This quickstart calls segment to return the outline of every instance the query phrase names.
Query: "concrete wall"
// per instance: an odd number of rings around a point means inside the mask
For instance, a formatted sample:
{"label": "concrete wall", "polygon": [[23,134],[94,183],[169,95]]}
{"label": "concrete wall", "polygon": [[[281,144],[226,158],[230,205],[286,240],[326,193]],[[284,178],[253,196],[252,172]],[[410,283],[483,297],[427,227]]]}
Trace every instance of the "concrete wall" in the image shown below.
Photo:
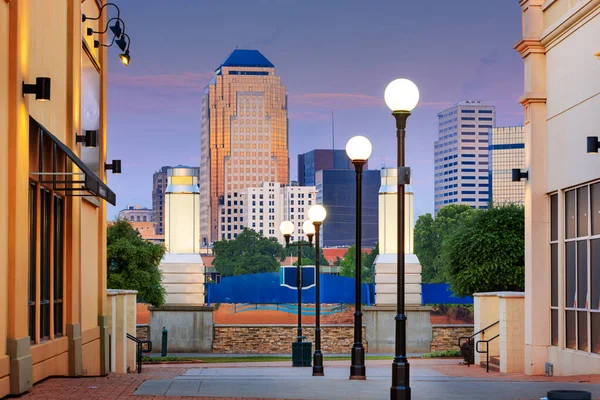
{"label": "concrete wall", "polygon": [[108,289],[107,291],[108,301],[108,324],[110,335],[110,371],[120,373],[130,372],[136,370],[136,343],[126,338],[128,333],[136,337],[137,333],[136,328],[136,307],[137,291]]}
{"label": "concrete wall", "polygon": [[210,353],[212,349],[213,337],[214,333],[213,314],[213,307],[186,305],[167,305],[160,307],[149,307],[151,315],[150,321],[151,331],[151,340],[153,344],[153,352],[161,352],[162,331],[165,326],[168,331],[168,352],[179,353]]}
{"label": "concrete wall", "polygon": [[[297,325],[216,325],[213,346],[213,353],[269,354],[286,354],[291,352],[291,343],[296,341]],[[352,347],[354,331],[353,325],[321,325],[321,338],[322,352],[331,354],[349,353]],[[303,325],[302,335],[306,336],[306,341],[312,342],[314,352],[314,325]],[[363,344],[367,352],[368,344],[366,340],[366,327],[363,325]]]}
{"label": "concrete wall", "polygon": [[[474,294],[474,332],[477,332],[486,327],[498,321],[499,321],[499,300],[496,292],[492,293],[478,293]],[[474,338],[475,342],[479,340],[486,340],[491,338],[499,333],[500,329],[499,325],[495,325],[487,330],[483,333]],[[490,356],[499,356],[499,340],[497,339],[489,343],[488,351]],[[475,352],[475,363],[478,364],[483,360],[485,360],[485,355]],[[480,344],[480,350],[485,350],[486,348],[485,344]]]}
{"label": "concrete wall", "polygon": [[[394,353],[395,345],[395,326],[396,306],[378,306],[364,307],[364,319],[367,330],[367,341],[373,353]],[[432,339],[432,330],[430,318],[431,307],[415,306],[410,305],[406,307],[407,323],[407,352],[411,354],[429,353]]]}

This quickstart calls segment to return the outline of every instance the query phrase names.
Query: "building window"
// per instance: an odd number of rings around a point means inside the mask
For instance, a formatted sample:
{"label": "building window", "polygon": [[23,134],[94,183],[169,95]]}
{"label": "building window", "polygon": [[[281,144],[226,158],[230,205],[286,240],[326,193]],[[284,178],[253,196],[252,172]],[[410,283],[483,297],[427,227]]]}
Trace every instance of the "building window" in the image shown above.
{"label": "building window", "polygon": [[[565,313],[564,318],[565,347],[569,349],[600,354],[600,226],[598,226],[600,209],[600,182],[567,191],[564,194],[564,281]],[[558,285],[558,274],[560,266],[558,255],[559,238],[558,231],[559,212],[557,195],[551,195],[550,200],[551,222],[550,233],[551,265],[551,344],[558,347],[558,303],[558,294],[562,292]]]}

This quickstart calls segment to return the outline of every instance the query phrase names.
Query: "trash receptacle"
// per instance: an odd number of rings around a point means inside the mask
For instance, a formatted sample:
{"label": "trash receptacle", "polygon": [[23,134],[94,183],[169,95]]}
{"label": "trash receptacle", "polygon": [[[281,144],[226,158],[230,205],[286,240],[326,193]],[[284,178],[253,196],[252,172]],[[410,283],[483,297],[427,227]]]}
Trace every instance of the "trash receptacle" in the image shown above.
{"label": "trash receptacle", "polygon": [[592,400],[591,393],[586,391],[572,390],[554,390],[547,392],[547,399],[550,400]]}
{"label": "trash receptacle", "polygon": [[312,343],[310,342],[292,342],[292,367],[311,367]]}

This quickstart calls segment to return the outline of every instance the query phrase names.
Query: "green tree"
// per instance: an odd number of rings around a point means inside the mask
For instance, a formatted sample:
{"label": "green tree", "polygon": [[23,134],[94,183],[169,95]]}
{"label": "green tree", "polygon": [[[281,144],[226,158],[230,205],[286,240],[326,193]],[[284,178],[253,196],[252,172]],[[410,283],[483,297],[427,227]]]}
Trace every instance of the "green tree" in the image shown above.
{"label": "green tree", "polygon": [[141,238],[140,234],[134,230],[127,220],[118,220],[108,226],[107,233],[107,288],[115,289],[138,290],[138,300],[157,306],[164,304],[165,291],[161,283],[162,275],[158,267],[165,252],[164,246],[152,243]]}
{"label": "green tree", "polygon": [[[315,265],[314,261],[310,259],[306,258],[302,258],[302,266],[313,265]],[[293,265],[296,266],[298,265],[298,261],[297,260],[293,262]]]}
{"label": "green tree", "polygon": [[[354,278],[356,269],[356,246],[352,244],[348,249],[342,260],[338,258],[340,269],[339,274],[343,276]],[[378,252],[378,244],[372,248],[371,254],[361,253],[361,282],[365,283],[369,283],[373,281],[373,264]]]}
{"label": "green tree", "polygon": [[515,205],[506,205],[499,207],[492,207],[488,210],[477,210],[448,236],[443,243],[440,257],[443,261],[445,273],[454,293],[459,296],[469,296],[477,292],[500,291],[511,290],[522,291],[524,287],[524,207]]}
{"label": "green tree", "polygon": [[244,229],[234,240],[221,240],[214,243],[213,248],[213,253],[215,257],[213,261],[213,265],[222,277],[267,272],[275,272],[279,270],[280,264],[285,258],[285,253],[284,249],[275,238],[266,238],[261,234],[249,229]]}
{"label": "green tree", "polygon": [[414,236],[414,250],[422,266],[422,278],[424,283],[440,282],[444,282],[443,262],[439,258],[444,239],[451,234],[453,230],[472,215],[473,211],[470,206],[456,204],[452,204],[444,207],[438,212],[435,219],[428,213],[419,217],[415,225]]}
{"label": "green tree", "polygon": [[[304,265],[315,265],[316,261],[316,253],[315,248],[313,242],[313,247],[303,246],[301,250],[301,257]],[[298,252],[296,247],[289,247],[285,248],[285,252],[286,256],[291,257],[297,258]],[[324,249],[320,248],[320,266],[329,266],[328,262],[324,256],[323,250]],[[304,263],[304,259],[311,260],[306,264]],[[300,243],[308,244],[308,241],[300,241]]]}

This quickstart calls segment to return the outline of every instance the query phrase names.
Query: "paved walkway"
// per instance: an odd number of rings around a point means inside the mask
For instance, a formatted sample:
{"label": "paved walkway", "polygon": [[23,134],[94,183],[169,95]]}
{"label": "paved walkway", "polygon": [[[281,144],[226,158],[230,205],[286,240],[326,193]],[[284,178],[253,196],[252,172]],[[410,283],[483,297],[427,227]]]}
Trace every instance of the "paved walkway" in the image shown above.
{"label": "paved walkway", "polygon": [[[364,399],[388,399],[391,379],[391,366],[373,362],[368,364],[366,381],[348,381],[349,367],[347,362],[330,362],[326,367],[325,377],[312,377],[312,368],[294,368],[287,366],[235,366],[215,365],[199,368],[190,368],[183,375],[170,379],[163,379],[144,382],[133,395],[174,396],[198,396],[244,398],[324,399],[329,400]],[[414,362],[411,372],[411,385],[414,399],[480,399],[493,400],[516,399],[539,399],[544,396],[548,390],[561,389],[586,390],[592,392],[593,396],[600,398],[600,385],[591,383],[559,382],[543,379],[539,381],[532,381],[531,377],[522,377],[521,381],[506,380],[499,374],[486,378],[461,377],[451,376],[438,371],[434,367],[453,366],[459,368],[467,368],[457,365],[457,360],[437,360],[435,364]],[[478,368],[473,367],[469,369],[478,374]]]}

